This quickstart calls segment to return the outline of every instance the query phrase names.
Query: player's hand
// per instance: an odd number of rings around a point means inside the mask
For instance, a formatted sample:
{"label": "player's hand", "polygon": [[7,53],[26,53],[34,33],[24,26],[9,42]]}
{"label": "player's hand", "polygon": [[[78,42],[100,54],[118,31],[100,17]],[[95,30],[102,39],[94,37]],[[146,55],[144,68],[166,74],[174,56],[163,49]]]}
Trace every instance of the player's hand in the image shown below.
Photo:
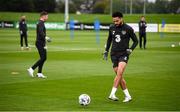
{"label": "player's hand", "polygon": [[132,53],[132,49],[126,49],[127,54],[130,55]]}
{"label": "player's hand", "polygon": [[108,57],[108,52],[106,50],[103,54],[103,59],[107,61]]}
{"label": "player's hand", "polygon": [[47,42],[51,42],[52,41],[51,38],[46,36],[45,38]]}
{"label": "player's hand", "polygon": [[44,46],[44,49],[47,50],[47,46]]}
{"label": "player's hand", "polygon": [[21,36],[23,33],[23,31],[21,29],[20,32]]}

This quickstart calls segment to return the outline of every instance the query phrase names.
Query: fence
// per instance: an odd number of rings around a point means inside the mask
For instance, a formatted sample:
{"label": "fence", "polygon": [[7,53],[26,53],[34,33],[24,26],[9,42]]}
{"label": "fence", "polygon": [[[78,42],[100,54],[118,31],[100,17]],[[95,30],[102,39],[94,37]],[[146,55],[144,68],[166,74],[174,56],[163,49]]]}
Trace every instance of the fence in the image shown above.
{"label": "fence", "polygon": [[[153,24],[149,23],[148,25],[147,23],[147,27],[146,31],[149,32],[180,32],[180,24],[164,24],[166,25],[158,24]],[[70,29],[69,24],[69,23],[66,24],[62,22],[63,23],[59,22],[47,22],[45,23],[46,29],[59,30],[68,30]],[[74,30],[94,30],[94,23],[75,23],[74,26]],[[8,21],[3,21],[1,22],[0,23],[0,28],[18,28],[19,26],[18,22]],[[126,23],[129,25],[133,28],[135,32],[139,32],[139,28],[138,23]],[[35,29],[36,27],[36,22],[27,22],[27,25],[29,29]],[[101,23],[100,26],[100,30],[108,30],[110,24],[105,24]]]}

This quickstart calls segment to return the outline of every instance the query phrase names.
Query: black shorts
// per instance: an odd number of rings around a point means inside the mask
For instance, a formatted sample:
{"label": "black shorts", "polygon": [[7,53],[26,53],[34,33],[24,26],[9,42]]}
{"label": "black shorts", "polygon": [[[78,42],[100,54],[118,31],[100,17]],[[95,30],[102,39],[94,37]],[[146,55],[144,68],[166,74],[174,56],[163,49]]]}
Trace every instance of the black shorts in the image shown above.
{"label": "black shorts", "polygon": [[123,62],[128,63],[129,55],[128,56],[127,52],[115,52],[111,53],[111,60],[113,64],[113,68],[118,67],[119,62]]}

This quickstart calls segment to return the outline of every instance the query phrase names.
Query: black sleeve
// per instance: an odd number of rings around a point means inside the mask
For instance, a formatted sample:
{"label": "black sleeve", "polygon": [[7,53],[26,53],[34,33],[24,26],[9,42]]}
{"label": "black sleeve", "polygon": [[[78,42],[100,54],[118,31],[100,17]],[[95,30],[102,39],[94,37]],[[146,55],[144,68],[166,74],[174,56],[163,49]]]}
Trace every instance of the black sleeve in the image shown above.
{"label": "black sleeve", "polygon": [[19,25],[19,30],[22,30],[22,22],[20,20]]}
{"label": "black sleeve", "polygon": [[39,31],[38,32],[40,36],[45,38],[46,35],[44,31],[44,25],[45,24],[41,23],[39,25]]}
{"label": "black sleeve", "polygon": [[142,26],[141,26],[144,30],[147,26],[146,25],[146,22],[142,22]]}
{"label": "black sleeve", "polygon": [[134,31],[131,27],[129,31],[130,37],[132,39],[133,43],[131,47],[129,48],[133,50],[134,50],[138,43],[138,40],[135,33],[134,32]]}
{"label": "black sleeve", "polygon": [[141,25],[140,22],[138,24],[140,29]]}
{"label": "black sleeve", "polygon": [[111,45],[112,40],[112,36],[110,30],[109,31],[107,42],[105,51],[107,51],[108,52]]}
{"label": "black sleeve", "polygon": [[138,23],[139,27],[139,33],[141,29],[141,22]]}
{"label": "black sleeve", "polygon": [[145,29],[147,27],[147,23],[145,21]]}

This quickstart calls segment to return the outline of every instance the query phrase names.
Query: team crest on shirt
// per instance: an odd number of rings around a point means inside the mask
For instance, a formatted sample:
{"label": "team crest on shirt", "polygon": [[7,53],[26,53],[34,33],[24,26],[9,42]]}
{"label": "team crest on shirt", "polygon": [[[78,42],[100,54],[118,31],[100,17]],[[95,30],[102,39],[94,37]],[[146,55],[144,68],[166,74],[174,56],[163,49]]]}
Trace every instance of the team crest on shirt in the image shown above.
{"label": "team crest on shirt", "polygon": [[112,31],[113,36],[115,33],[115,31]]}
{"label": "team crest on shirt", "polygon": [[121,32],[124,36],[126,33],[125,29],[124,31],[121,31]]}

